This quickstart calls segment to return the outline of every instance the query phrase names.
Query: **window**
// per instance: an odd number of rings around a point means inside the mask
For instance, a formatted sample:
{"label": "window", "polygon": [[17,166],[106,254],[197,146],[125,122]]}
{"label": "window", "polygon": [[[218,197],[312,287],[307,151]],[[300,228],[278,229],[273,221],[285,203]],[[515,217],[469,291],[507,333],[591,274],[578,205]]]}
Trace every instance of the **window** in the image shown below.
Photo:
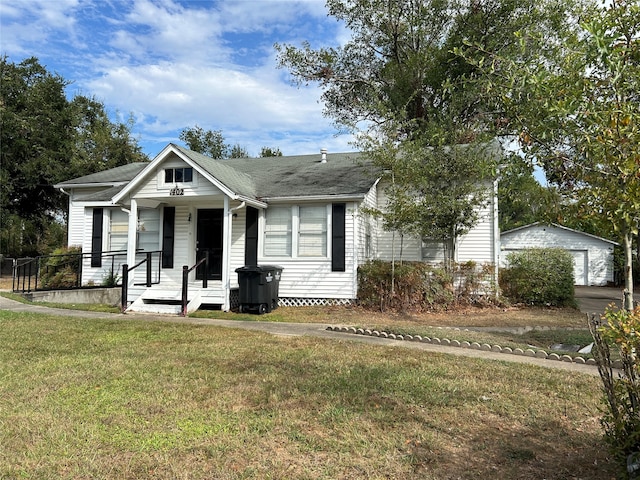
{"label": "window", "polygon": [[129,219],[128,214],[121,210],[111,210],[110,229],[110,240],[109,251],[123,251],[127,249],[128,237],[128,223]]}
{"label": "window", "polygon": [[328,257],[329,234],[328,229],[329,208],[324,205],[305,205],[290,207],[270,207],[265,212],[264,244],[263,249],[264,256],[279,257],[292,257],[296,258],[307,257]]}
{"label": "window", "polygon": [[292,252],[292,213],[290,207],[273,207],[266,210],[264,256],[291,256]]}
{"label": "window", "polygon": [[159,211],[154,209],[140,209],[138,213],[137,250],[147,252],[158,251],[160,246],[160,224]]}
{"label": "window", "polygon": [[193,180],[193,169],[190,167],[184,167],[182,168],[169,168],[165,169],[165,184],[174,183],[191,183]]}
{"label": "window", "polygon": [[300,206],[299,211],[298,256],[303,257],[314,256],[312,257],[326,256],[327,248],[327,215],[325,206]]}

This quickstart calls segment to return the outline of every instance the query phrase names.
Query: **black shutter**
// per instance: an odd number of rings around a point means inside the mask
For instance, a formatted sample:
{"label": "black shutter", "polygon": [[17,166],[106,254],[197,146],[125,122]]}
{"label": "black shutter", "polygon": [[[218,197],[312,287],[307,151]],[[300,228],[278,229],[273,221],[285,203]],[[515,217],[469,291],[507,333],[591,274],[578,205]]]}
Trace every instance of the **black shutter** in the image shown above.
{"label": "black shutter", "polygon": [[345,272],[345,222],[346,204],[342,203],[332,204],[332,271],[339,272]]}
{"label": "black shutter", "polygon": [[91,267],[102,267],[102,262],[103,218],[103,208],[94,208],[93,211],[92,226],[91,261]]}
{"label": "black shutter", "polygon": [[246,209],[246,218],[245,261],[245,265],[257,265],[258,261],[258,221],[259,213],[258,209],[248,206]]}
{"label": "black shutter", "polygon": [[163,232],[162,255],[162,268],[173,268],[174,258],[174,246],[175,224],[175,207],[164,207],[163,218]]}

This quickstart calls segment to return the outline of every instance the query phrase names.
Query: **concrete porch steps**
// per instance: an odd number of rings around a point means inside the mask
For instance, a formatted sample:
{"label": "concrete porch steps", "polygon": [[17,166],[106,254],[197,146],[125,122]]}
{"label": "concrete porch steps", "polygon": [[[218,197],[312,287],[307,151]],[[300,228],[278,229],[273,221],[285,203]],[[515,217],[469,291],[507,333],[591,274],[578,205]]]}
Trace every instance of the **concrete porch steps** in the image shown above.
{"label": "concrete porch steps", "polygon": [[[178,315],[182,313],[182,289],[181,285],[173,284],[162,284],[146,288],[127,309],[126,312],[152,313],[174,315]],[[190,284],[187,291],[187,314],[198,310],[203,303],[216,303],[224,301],[221,287],[216,288],[215,286],[205,289],[199,284]]]}

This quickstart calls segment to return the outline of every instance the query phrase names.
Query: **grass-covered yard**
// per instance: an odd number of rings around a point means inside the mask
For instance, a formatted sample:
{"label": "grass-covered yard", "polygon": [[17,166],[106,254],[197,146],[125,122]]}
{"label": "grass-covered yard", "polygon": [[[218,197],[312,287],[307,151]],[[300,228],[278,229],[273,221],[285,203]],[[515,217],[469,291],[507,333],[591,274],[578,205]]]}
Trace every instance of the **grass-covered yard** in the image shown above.
{"label": "grass-covered yard", "polygon": [[[446,479],[498,478],[515,479],[601,479],[614,477],[599,423],[601,390],[598,377],[524,365],[462,358],[405,349],[372,346],[344,341],[279,336],[199,325],[141,321],[128,318],[105,320],[71,318],[1,311],[0,326],[0,478],[102,478],[339,479],[343,478]],[[366,317],[372,323],[419,328],[439,322],[413,318],[386,318],[377,315]],[[292,310],[277,309],[270,318],[289,322]],[[336,323],[361,324],[347,317],[354,312],[345,310]],[[321,310],[298,312],[297,317],[322,317]],[[555,312],[559,324],[572,324],[573,320],[559,318],[566,313]],[[478,316],[466,312],[469,321]]]}

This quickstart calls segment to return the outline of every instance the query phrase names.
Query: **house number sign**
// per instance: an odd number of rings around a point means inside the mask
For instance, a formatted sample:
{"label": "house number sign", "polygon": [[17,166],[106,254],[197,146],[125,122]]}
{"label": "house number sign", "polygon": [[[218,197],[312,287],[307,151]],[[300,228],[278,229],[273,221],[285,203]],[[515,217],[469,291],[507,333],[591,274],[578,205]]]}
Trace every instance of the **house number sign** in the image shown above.
{"label": "house number sign", "polygon": [[172,196],[183,196],[184,194],[184,190],[183,188],[175,187],[171,189],[170,188],[169,194]]}

